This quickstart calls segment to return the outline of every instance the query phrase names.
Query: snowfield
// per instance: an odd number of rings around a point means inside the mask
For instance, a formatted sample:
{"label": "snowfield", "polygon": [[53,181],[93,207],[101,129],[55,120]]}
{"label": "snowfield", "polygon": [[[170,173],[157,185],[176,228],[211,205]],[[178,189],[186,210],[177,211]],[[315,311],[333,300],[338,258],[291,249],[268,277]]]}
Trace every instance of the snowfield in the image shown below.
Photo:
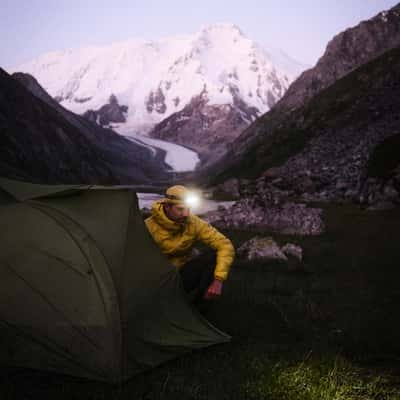
{"label": "snowfield", "polygon": [[137,134],[133,136],[126,136],[126,138],[140,144],[150,148],[153,152],[154,155],[156,151],[154,148],[155,147],[162,149],[166,151],[166,156],[164,160],[171,168],[174,172],[181,172],[190,171],[194,170],[196,166],[200,160],[197,153],[182,146],[168,142],[162,140],[154,139],[141,135]]}

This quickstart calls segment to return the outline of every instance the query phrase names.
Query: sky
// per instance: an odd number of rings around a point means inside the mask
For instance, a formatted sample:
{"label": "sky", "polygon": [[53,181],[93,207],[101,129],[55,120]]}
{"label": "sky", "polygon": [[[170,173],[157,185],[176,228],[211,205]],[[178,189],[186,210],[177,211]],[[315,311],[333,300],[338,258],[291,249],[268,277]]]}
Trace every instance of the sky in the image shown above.
{"label": "sky", "polygon": [[336,34],[395,5],[399,1],[389,0],[204,0],[106,0],[0,0],[0,35],[1,39],[0,56],[0,67],[7,69],[31,60],[47,52],[94,45],[100,46],[131,38],[155,39],[184,34],[193,34],[209,24],[221,22],[230,22],[236,24],[247,37],[261,44],[265,44],[282,50],[295,59],[309,66],[314,65],[323,52],[329,40]]}

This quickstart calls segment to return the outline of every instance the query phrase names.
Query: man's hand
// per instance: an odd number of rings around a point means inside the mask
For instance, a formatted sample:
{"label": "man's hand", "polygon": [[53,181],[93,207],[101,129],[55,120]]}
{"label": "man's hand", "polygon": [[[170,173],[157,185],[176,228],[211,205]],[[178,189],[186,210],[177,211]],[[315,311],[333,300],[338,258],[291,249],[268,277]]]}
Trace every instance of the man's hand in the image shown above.
{"label": "man's hand", "polygon": [[214,279],[214,280],[208,288],[204,296],[204,299],[209,300],[216,298],[220,296],[222,291],[223,282],[217,279]]}

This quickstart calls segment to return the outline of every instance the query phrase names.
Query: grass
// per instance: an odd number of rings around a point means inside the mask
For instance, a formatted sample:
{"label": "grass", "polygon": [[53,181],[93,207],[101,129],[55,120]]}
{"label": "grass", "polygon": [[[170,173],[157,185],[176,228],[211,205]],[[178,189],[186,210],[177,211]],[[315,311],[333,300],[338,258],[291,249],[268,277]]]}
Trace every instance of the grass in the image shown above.
{"label": "grass", "polygon": [[[210,310],[206,317],[217,327],[231,334],[233,338],[231,342],[191,353],[139,375],[122,385],[116,386],[75,378],[24,370],[2,370],[0,374],[0,399],[9,399],[117,399],[191,399],[195,400],[228,399],[311,399],[400,399],[400,330],[398,318],[399,291],[398,244],[399,210],[368,212],[350,206],[326,205],[325,210],[325,221],[328,227],[328,233],[315,237],[303,237],[272,235],[281,246],[288,241],[302,245],[304,252],[304,262],[301,269],[292,269],[286,264],[268,264],[235,262],[222,297]],[[256,233],[247,231],[228,231],[236,247]]]}
{"label": "grass", "polygon": [[390,381],[387,377],[377,376],[366,376],[362,368],[357,367],[341,356],[327,358],[313,357],[290,363],[281,361],[274,364],[266,363],[261,360],[255,359],[253,368],[255,377],[245,383],[244,390],[248,399],[289,400],[297,399],[302,400],[319,400],[382,399],[399,399],[400,395],[398,390],[392,386]]}

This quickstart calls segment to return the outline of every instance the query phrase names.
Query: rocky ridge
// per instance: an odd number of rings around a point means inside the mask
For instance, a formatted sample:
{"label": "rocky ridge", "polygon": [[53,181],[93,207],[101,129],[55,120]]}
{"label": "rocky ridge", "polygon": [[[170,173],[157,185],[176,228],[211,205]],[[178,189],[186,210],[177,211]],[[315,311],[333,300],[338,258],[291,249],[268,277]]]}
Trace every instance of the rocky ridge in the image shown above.
{"label": "rocky ridge", "polygon": [[180,111],[175,113],[158,124],[155,127],[149,134],[152,137],[188,146],[199,153],[201,161],[201,168],[213,162],[225,154],[227,147],[248,125],[252,121],[257,118],[259,111],[254,107],[249,106],[241,100],[241,99],[232,88],[233,104],[226,104],[214,105],[210,104],[206,88],[200,95],[195,97]]}
{"label": "rocky ridge", "polygon": [[0,148],[0,165],[1,175],[5,177],[44,183],[65,183],[152,184],[161,179],[168,177],[163,160],[163,153],[153,156],[150,150],[127,140],[109,129],[104,129],[65,109],[49,96],[31,75],[18,73],[11,76],[0,68],[0,106],[2,111],[0,118],[1,143]]}
{"label": "rocky ridge", "polygon": [[127,121],[125,115],[128,110],[128,107],[124,105],[119,105],[117,99],[115,95],[111,95],[109,99],[109,103],[104,105],[97,110],[88,110],[82,115],[87,119],[93,123],[97,123],[99,125],[103,127],[112,127],[112,123],[122,123]]}
{"label": "rocky ridge", "polygon": [[[309,129],[314,131],[314,135],[298,153],[288,158],[281,166],[274,168],[272,172],[267,169],[261,178],[281,189],[288,190],[294,195],[308,201],[350,201],[370,206],[380,198],[369,193],[373,181],[369,175],[368,168],[375,150],[379,144],[399,133],[399,116],[397,108],[397,99],[400,93],[400,75],[398,71],[400,64],[400,49],[393,49],[386,54],[361,68],[337,83],[335,89],[325,92],[325,96],[336,96],[335,100],[323,104],[319,96],[310,106],[313,116],[307,117],[294,128],[300,134]],[[380,184],[384,193],[389,193],[392,200],[400,204],[399,189],[396,183],[398,178],[394,172],[393,180],[381,179]],[[320,113],[315,113],[318,100],[320,103]],[[351,87],[352,92],[346,91],[346,87]]]}

